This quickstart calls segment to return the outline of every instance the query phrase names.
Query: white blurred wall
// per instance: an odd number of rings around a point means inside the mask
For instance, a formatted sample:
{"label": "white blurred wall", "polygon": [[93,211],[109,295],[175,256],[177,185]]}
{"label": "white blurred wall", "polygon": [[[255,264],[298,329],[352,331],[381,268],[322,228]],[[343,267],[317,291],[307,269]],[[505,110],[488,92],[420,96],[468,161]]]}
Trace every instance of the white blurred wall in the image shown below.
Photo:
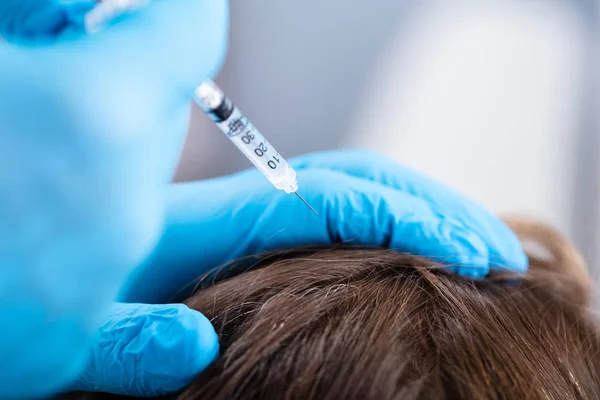
{"label": "white blurred wall", "polygon": [[473,197],[497,212],[520,212],[549,221],[567,234],[572,234],[573,201],[576,161],[576,142],[581,114],[582,75],[584,71],[584,37],[579,16],[563,3],[546,1],[478,5],[428,8],[390,44],[371,77],[371,83],[365,92],[364,111],[356,116],[350,133],[352,145],[371,146],[437,177]]}
{"label": "white blurred wall", "polygon": [[[598,237],[591,238],[600,229],[598,171],[589,172],[599,154],[597,132],[584,125],[588,60],[588,33],[577,2],[552,0],[459,3],[388,0],[344,0],[309,0],[288,3],[278,0],[232,1],[231,52],[218,81],[285,157],[320,149],[360,146],[378,149],[443,181],[469,195],[496,212],[515,212],[534,216],[550,222],[585,248],[589,259],[594,257]],[[200,112],[196,110],[177,180],[197,179],[224,174],[250,166]]]}

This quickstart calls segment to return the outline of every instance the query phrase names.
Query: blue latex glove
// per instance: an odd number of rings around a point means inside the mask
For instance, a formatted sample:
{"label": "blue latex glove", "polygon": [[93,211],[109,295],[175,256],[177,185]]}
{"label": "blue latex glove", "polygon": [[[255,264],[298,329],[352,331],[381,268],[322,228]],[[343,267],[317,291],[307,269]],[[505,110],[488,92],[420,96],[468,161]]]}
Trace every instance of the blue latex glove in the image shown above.
{"label": "blue latex glove", "polygon": [[299,191],[319,213],[318,218],[295,196],[275,191],[257,171],[252,170],[213,180],[172,185],[168,199],[166,230],[149,263],[136,271],[122,294],[123,301],[165,302],[204,272],[235,258],[268,250],[306,245],[325,245],[341,241],[363,245],[386,246],[402,251],[425,256],[447,263],[450,269],[463,276],[478,278],[486,276],[491,268],[526,272],[528,262],[518,239],[499,219],[465,197],[437,182],[378,154],[365,150],[342,150],[304,155],[289,162],[298,171]]}
{"label": "blue latex glove", "polygon": [[[0,398],[43,396],[68,384],[88,365],[89,344],[98,326],[103,325],[104,337],[136,337],[122,352],[123,370],[138,362],[140,371],[131,385],[132,390],[148,388],[153,373],[171,376],[186,374],[166,360],[161,348],[194,350],[205,346],[206,359],[216,352],[216,343],[208,331],[206,342],[188,327],[208,325],[200,314],[176,308],[133,306],[109,308],[127,275],[153,250],[162,228],[165,188],[173,174],[188,123],[190,93],[199,82],[213,75],[220,65],[226,48],[227,3],[223,0],[179,0],[157,1],[138,13],[119,20],[92,38],[63,28],[68,14],[56,0],[1,0],[0,5],[0,33],[13,44],[0,43],[0,180],[2,188],[0,215]],[[160,331],[169,333],[157,340],[151,335]],[[114,379],[108,369],[103,370],[107,380]],[[149,355],[135,352],[144,347]]]}
{"label": "blue latex glove", "polygon": [[93,343],[90,359],[85,370],[67,389],[71,391],[96,391],[135,396],[159,396],[179,390],[188,384],[219,355],[218,337],[210,321],[200,313],[192,310],[181,304],[169,305],[159,305],[115,303],[109,311],[109,316],[98,330]]}

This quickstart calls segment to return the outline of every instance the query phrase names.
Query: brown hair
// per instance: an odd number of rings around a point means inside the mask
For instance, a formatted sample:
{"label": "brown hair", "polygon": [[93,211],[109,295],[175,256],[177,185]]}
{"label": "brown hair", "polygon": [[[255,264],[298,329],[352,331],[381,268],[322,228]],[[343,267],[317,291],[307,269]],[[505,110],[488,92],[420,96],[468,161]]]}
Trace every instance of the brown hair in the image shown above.
{"label": "brown hair", "polygon": [[375,249],[337,249],[326,251],[302,251],[267,256],[262,267],[221,282],[195,294],[185,303],[209,316],[220,336],[222,356],[177,398],[186,400],[207,399],[594,399],[600,398],[600,341],[597,327],[586,311],[590,295],[590,282],[580,257],[566,241],[547,227],[521,221],[511,226],[526,241],[533,241],[536,246],[530,255],[530,271],[518,280],[506,275],[472,282],[444,273],[440,265],[424,258]]}

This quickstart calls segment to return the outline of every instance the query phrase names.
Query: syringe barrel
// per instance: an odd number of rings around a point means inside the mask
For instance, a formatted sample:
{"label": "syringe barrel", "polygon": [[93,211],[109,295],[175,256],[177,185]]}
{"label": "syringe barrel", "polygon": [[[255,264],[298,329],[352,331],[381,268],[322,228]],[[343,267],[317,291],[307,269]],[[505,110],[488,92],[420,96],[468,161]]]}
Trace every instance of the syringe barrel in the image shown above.
{"label": "syringe barrel", "polygon": [[288,193],[295,193],[298,188],[296,173],[287,162],[241,112],[241,111],[230,102],[219,88],[213,82],[205,82],[195,90],[194,97],[200,106],[215,122],[219,128],[232,142],[275,187]]}

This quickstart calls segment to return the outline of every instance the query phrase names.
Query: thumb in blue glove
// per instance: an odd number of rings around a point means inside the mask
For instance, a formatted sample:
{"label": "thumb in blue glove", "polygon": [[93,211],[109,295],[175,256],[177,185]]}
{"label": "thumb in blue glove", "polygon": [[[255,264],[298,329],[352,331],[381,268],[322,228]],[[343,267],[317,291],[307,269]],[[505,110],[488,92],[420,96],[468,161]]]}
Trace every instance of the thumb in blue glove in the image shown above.
{"label": "thumb in blue glove", "polygon": [[71,391],[94,391],[143,397],[164,395],[179,390],[191,382],[193,378],[217,358],[219,351],[218,337],[212,325],[206,317],[182,304],[153,305],[116,303],[110,308],[108,320],[97,330],[91,352],[91,357],[85,370],[75,382],[67,388]]}

